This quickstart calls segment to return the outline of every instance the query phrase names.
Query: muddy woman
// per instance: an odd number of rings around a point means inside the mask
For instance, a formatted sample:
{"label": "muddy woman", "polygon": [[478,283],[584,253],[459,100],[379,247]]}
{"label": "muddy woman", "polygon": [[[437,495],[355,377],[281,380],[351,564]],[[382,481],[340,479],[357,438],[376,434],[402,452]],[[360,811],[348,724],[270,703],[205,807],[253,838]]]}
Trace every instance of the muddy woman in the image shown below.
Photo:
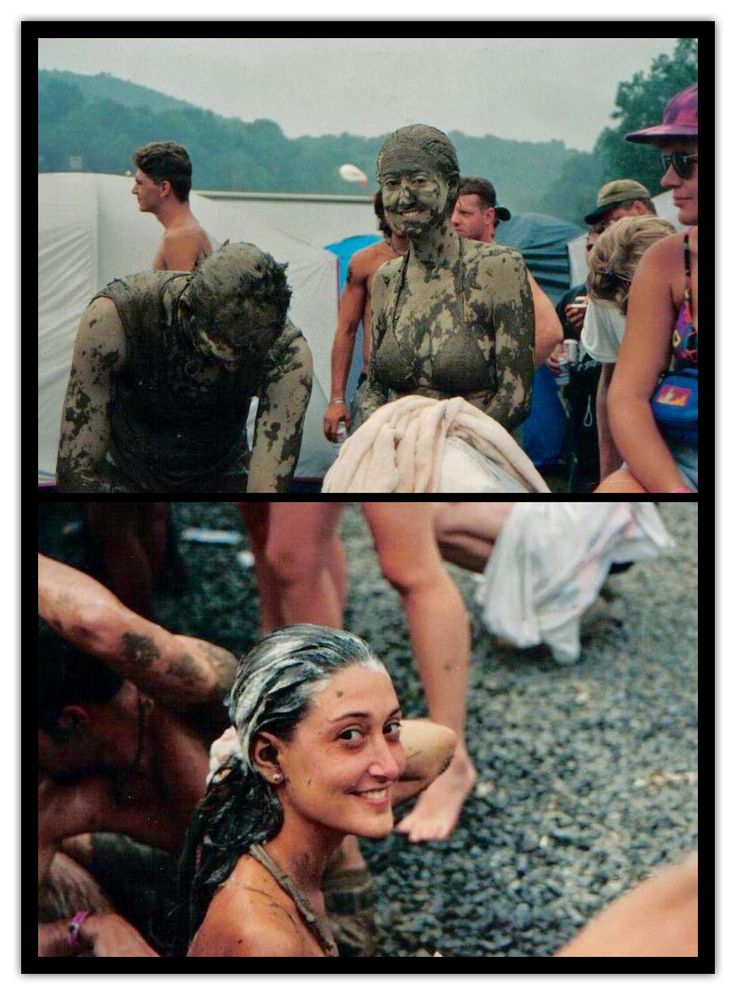
{"label": "muddy woman", "polygon": [[[58,488],[65,492],[284,492],[290,487],[300,450],[303,424],[312,384],[312,357],[305,339],[286,316],[291,296],[283,266],[252,244],[226,244],[189,272],[148,272],[112,281],[95,297],[83,315],[75,343],[72,366],[63,410],[57,468]],[[254,397],[259,398],[253,452],[249,452],[245,423]]]}
{"label": "muddy woman", "polygon": [[441,399],[460,395],[511,431],[529,414],[534,363],[534,313],[529,282],[521,255],[509,248],[462,239],[453,229],[450,220],[457,194],[460,173],[456,149],[444,133],[426,125],[410,125],[392,133],[379,151],[377,169],[387,221],[398,234],[408,239],[409,249],[405,255],[382,265],[373,283],[373,336],[368,380],[357,423],[363,423],[378,407],[400,396],[412,394]]}

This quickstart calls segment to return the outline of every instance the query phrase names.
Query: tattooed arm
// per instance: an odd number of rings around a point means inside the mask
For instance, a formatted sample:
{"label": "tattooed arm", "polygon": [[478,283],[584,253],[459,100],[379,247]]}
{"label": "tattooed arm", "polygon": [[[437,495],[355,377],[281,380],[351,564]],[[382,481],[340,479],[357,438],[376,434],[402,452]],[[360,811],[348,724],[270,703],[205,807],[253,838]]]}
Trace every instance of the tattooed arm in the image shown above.
{"label": "tattooed arm", "polygon": [[287,319],[285,329],[272,352],[273,360],[260,392],[253,447],[248,478],[247,493],[289,491],[300,452],[304,420],[311,392],[313,371],[311,350],[300,331]]}
{"label": "tattooed arm", "polygon": [[173,634],[129,610],[109,591],[95,580],[69,566],[38,555],[39,574],[38,613],[60,635],[84,651],[101,659],[113,670],[177,712],[202,704],[221,704],[223,696],[230,688],[236,664],[235,658],[226,650],[199,639]]}
{"label": "tattooed arm", "polygon": [[106,298],[97,298],[87,308],[82,318],[75,342],[71,371],[63,408],[57,466],[58,490],[68,492],[108,492],[113,490],[111,469],[106,462],[109,440],[110,377],[123,366],[125,343],[123,327],[113,302]]}
{"label": "tattooed arm", "polygon": [[495,343],[495,359],[497,374],[497,391],[485,412],[510,432],[528,416],[531,404],[532,383],[534,372],[535,326],[532,296],[525,266],[519,253],[506,249],[491,256],[488,261],[492,268],[489,285],[492,289],[490,305]]}

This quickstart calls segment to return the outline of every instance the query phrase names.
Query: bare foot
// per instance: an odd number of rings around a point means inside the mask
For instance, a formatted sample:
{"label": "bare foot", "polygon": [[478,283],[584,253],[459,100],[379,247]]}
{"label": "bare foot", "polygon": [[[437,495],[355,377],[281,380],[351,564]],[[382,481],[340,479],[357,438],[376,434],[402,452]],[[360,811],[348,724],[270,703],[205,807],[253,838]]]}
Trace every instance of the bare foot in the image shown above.
{"label": "bare foot", "polygon": [[397,832],[406,834],[409,842],[420,842],[446,839],[456,826],[465,800],[472,790],[477,776],[476,771],[467,753],[463,751],[456,754],[447,770],[421,793],[412,811],[395,827]]}

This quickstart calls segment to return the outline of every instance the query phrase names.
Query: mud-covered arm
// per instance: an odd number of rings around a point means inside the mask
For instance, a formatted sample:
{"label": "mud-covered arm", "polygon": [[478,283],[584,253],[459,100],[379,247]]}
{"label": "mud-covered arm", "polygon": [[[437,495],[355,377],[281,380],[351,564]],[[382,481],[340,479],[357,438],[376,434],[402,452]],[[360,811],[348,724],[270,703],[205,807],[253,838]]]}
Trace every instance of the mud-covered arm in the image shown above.
{"label": "mud-covered arm", "polygon": [[383,273],[384,267],[380,267],[375,276],[372,287],[371,348],[367,380],[362,389],[362,399],[352,429],[356,429],[361,425],[379,408],[388,402],[388,392],[379,382],[376,372],[377,368],[376,355],[387,329],[388,315],[388,277]]}
{"label": "mud-covered arm", "polygon": [[236,665],[235,657],[226,650],[205,641],[182,635],[175,635],[129,610],[109,591],[94,579],[67,565],[38,555],[38,614],[64,638],[84,651],[101,659],[113,670],[176,711],[203,704],[220,705],[225,694],[230,689]]}
{"label": "mud-covered arm", "polygon": [[313,373],[312,354],[305,339],[287,318],[285,329],[271,354],[272,359],[259,395],[259,402],[247,488],[247,493],[286,492],[290,488],[300,453],[304,421],[311,392]]}
{"label": "mud-covered arm", "polygon": [[412,797],[424,789],[446,770],[452,759],[457,743],[457,737],[453,731],[428,719],[404,719],[401,723],[401,732],[400,739],[405,751],[407,760],[406,767],[399,781],[392,787],[392,801],[397,803]]}
{"label": "mud-covered arm", "polygon": [[530,412],[535,353],[535,327],[532,297],[526,270],[520,255],[510,250],[492,260],[493,269],[490,284],[492,291],[491,305],[498,388],[486,412],[508,431],[520,424]]}
{"label": "mud-covered arm", "polygon": [[109,298],[97,298],[87,308],[81,320],[75,343],[71,370],[63,407],[57,465],[58,490],[66,492],[108,492],[113,490],[111,469],[106,460],[110,434],[109,413],[112,374],[121,368],[124,361],[125,343],[123,327],[114,304]]}

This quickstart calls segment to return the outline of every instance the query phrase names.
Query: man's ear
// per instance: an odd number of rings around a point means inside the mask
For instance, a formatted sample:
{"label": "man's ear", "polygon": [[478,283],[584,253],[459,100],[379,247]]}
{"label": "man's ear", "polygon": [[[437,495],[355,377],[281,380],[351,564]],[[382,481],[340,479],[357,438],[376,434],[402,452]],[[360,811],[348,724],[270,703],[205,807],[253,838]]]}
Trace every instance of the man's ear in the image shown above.
{"label": "man's ear", "polygon": [[168,197],[172,192],[172,187],[170,181],[166,180],[162,180],[158,185],[160,190],[161,197],[162,199]]}
{"label": "man's ear", "polygon": [[72,736],[81,734],[87,730],[90,724],[90,718],[88,713],[83,707],[70,705],[63,708],[58,720],[58,726],[61,733],[64,737],[69,738]]}
{"label": "man's ear", "polygon": [[257,735],[251,750],[252,759],[254,765],[267,781],[276,784],[283,781],[283,773],[280,763],[281,751],[283,744],[279,738],[269,732],[262,732]]}

